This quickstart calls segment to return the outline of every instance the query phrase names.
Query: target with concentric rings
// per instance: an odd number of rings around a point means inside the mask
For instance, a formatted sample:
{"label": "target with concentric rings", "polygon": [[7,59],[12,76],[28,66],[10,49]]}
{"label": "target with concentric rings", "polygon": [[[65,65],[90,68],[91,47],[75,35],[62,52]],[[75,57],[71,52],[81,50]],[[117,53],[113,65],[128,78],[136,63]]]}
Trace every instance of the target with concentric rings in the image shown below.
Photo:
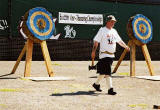
{"label": "target with concentric rings", "polygon": [[53,34],[55,27],[55,23],[53,21],[52,14],[48,12],[45,8],[39,7],[35,7],[37,8],[34,8],[30,10],[29,9],[29,14],[27,20],[27,22],[26,23],[29,30],[35,37],[41,40],[45,40],[50,38]]}
{"label": "target with concentric rings", "polygon": [[132,24],[133,29],[133,33],[137,40],[138,40],[145,44],[152,40],[152,35],[153,37],[152,33],[153,35],[152,28],[153,30],[152,25],[152,24],[150,20],[148,18],[141,14],[137,14],[133,19]]}

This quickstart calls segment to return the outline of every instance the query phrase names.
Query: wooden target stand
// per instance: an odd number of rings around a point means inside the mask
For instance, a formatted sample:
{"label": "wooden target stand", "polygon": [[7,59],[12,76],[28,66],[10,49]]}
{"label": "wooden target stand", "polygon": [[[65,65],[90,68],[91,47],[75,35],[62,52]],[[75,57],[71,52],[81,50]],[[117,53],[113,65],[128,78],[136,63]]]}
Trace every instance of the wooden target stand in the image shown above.
{"label": "wooden target stand", "polygon": [[[135,69],[136,53],[136,46],[140,46],[142,49],[143,54],[145,58],[151,77],[152,76],[154,75],[153,65],[152,67],[150,55],[148,51],[146,43],[147,44],[150,40],[151,42],[152,36],[152,24],[150,20],[148,18],[141,14],[137,14],[134,16],[130,17],[130,18],[127,25],[127,33],[130,38],[132,39],[130,41],[129,39],[128,45],[130,48],[130,76],[135,76]],[[117,70],[119,66],[126,54],[127,50],[125,49],[122,54],[113,71],[114,74]]]}
{"label": "wooden target stand", "polygon": [[[145,58],[145,60],[146,62],[151,76],[155,75],[154,74],[153,65],[152,67],[150,55],[148,51],[147,46],[146,44],[141,44],[138,40],[134,39],[130,40],[129,39],[128,45],[130,48],[130,76],[135,76],[135,69],[136,55],[136,46],[140,46],[142,48],[143,54]],[[113,73],[115,73],[120,65],[127,52],[126,48],[121,55],[121,56],[116,65],[113,71]]]}
{"label": "wooden target stand", "polygon": [[[25,64],[24,77],[30,77],[31,68],[32,54],[34,41],[28,38],[26,43],[25,43],[24,47],[21,52],[17,60],[15,65],[14,66],[12,71],[11,74],[14,74],[21,60],[25,53],[26,51],[26,59]],[[48,50],[46,41],[41,41],[37,42],[40,43],[41,47],[41,48],[45,62],[47,69],[49,77],[53,77],[54,75],[51,65],[51,61],[50,56]]]}

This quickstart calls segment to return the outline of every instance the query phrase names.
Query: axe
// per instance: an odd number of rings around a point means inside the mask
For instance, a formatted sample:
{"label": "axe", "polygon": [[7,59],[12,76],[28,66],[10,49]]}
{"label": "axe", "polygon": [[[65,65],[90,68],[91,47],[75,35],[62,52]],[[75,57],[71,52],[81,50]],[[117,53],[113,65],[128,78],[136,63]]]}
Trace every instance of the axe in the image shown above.
{"label": "axe", "polygon": [[160,109],[160,105],[153,105],[153,109]]}

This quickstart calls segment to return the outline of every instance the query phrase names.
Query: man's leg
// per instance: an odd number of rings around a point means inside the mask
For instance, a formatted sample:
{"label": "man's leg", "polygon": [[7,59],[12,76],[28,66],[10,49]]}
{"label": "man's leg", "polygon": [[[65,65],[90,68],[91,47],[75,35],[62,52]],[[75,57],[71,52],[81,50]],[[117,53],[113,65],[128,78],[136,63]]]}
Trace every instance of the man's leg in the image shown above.
{"label": "man's leg", "polygon": [[110,75],[106,75],[106,81],[108,88],[109,86],[108,93],[108,94],[113,95],[117,94],[116,93],[115,91],[114,93],[112,82],[112,77]]}
{"label": "man's leg", "polygon": [[99,85],[101,80],[103,79],[105,75],[99,75],[96,82],[94,83],[98,85]]}
{"label": "man's leg", "polygon": [[99,75],[96,82],[92,85],[96,90],[101,92],[102,90],[100,88],[100,82],[104,77],[106,75]]}

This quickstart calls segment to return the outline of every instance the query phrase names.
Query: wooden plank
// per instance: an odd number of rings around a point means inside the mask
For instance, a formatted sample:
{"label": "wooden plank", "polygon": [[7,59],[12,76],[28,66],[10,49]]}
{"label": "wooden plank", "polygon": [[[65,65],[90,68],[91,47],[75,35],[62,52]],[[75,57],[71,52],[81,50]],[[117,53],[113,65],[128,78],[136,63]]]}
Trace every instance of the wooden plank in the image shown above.
{"label": "wooden plank", "polygon": [[146,44],[145,44],[143,45],[142,46],[142,50],[147,64],[149,69],[150,75],[153,76],[154,74],[153,65],[152,67],[150,55],[147,48]]}
{"label": "wooden plank", "polygon": [[[120,58],[117,63],[113,71],[113,73],[115,73],[120,65],[125,56],[127,52],[127,51],[128,50],[124,49],[123,53],[122,53]],[[128,46],[130,46],[132,41],[130,40],[129,39]]]}
{"label": "wooden plank", "polygon": [[29,77],[30,76],[31,68],[32,55],[33,47],[33,41],[29,39],[27,40],[26,53],[26,59],[25,66],[24,77]]}
{"label": "wooden plank", "polygon": [[156,75],[158,76],[134,76],[137,78],[150,80],[156,81],[160,81],[160,75]]}
{"label": "wooden plank", "polygon": [[50,56],[48,50],[47,46],[46,41],[43,41],[40,43],[43,55],[47,69],[49,76],[49,77],[53,77],[54,75],[52,68]]}
{"label": "wooden plank", "polygon": [[16,62],[11,73],[12,74],[14,74],[20,62],[23,57],[23,56],[26,51],[26,45],[28,44],[25,44]]}
{"label": "wooden plank", "polygon": [[63,81],[74,80],[74,78],[70,77],[56,76],[58,77],[26,77],[25,79],[31,80],[34,81]]}
{"label": "wooden plank", "polygon": [[133,41],[131,45],[130,58],[130,76],[135,76],[135,66],[136,52],[136,46],[134,42]]}

